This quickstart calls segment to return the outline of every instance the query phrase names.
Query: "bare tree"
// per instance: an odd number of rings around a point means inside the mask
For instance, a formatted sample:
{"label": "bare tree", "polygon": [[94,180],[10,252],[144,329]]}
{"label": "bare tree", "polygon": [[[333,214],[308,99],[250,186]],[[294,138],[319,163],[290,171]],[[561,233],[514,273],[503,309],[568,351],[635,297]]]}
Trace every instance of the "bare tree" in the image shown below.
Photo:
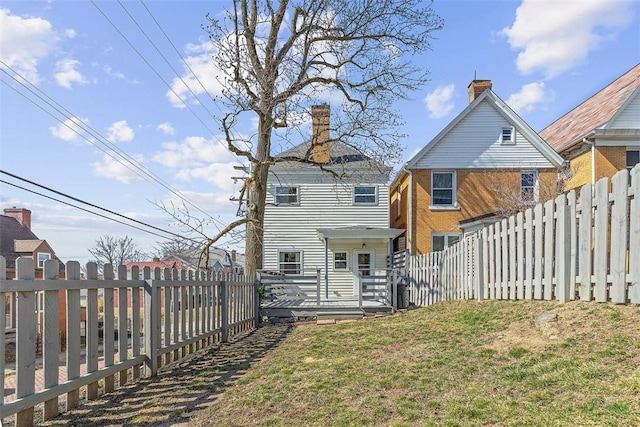
{"label": "bare tree", "polygon": [[109,235],[105,235],[96,240],[96,246],[87,250],[96,259],[94,260],[98,265],[101,271],[104,264],[111,264],[116,267],[130,261],[142,261],[149,256],[141,251],[131,237],[127,236],[120,238]]}
{"label": "bare tree", "polygon": [[[433,32],[442,27],[442,20],[432,11],[430,3],[419,0],[261,0],[235,0],[232,8],[219,20],[209,15],[208,32],[216,50],[214,60],[221,73],[218,78],[223,88],[220,103],[227,108],[221,124],[229,151],[248,160],[250,173],[239,195],[240,203],[247,203],[247,216],[232,223],[209,241],[209,246],[230,231],[246,223],[246,273],[251,274],[262,267],[263,225],[269,167],[277,161],[294,159],[278,159],[273,154],[291,146],[293,140],[305,134],[303,125],[309,121],[311,106],[331,100],[332,115],[331,140],[340,142],[356,149],[362,154],[391,165],[399,159],[401,151],[399,127],[401,123],[398,113],[390,108],[394,101],[408,98],[409,93],[419,88],[427,81],[428,71],[414,63],[415,57],[429,49]],[[239,124],[246,123],[247,119],[257,122],[257,134],[247,137],[238,132]],[[310,154],[295,160],[316,165]]]}

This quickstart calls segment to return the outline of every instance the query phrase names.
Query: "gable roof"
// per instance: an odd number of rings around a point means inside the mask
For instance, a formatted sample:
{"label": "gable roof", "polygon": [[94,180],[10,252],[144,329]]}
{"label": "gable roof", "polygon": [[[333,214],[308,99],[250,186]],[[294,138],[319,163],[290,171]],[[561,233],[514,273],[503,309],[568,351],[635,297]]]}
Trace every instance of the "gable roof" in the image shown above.
{"label": "gable roof", "polygon": [[640,85],[640,62],[614,81],[583,102],[575,108],[548,126],[540,132],[540,136],[546,140],[549,145],[559,152],[575,144],[592,133],[595,129],[601,127],[611,120],[627,101]]}
{"label": "gable roof", "polygon": [[[4,257],[6,261],[6,266],[9,270],[15,268],[15,260],[22,254],[31,253],[44,243],[50,249],[53,254],[53,251],[45,240],[40,239],[26,226],[22,224],[19,220],[14,217],[5,215],[0,215],[0,256]],[[60,264],[60,270],[64,270],[64,264],[54,255],[54,259],[58,260]]]}
{"label": "gable roof", "polygon": [[[295,170],[319,171],[322,169],[328,169],[342,172],[346,170],[354,171],[375,170],[381,173],[390,173],[391,168],[378,161],[363,154],[358,150],[339,141],[331,141],[329,150],[330,162],[325,164],[320,164],[308,163],[313,161],[312,141],[308,140],[289,149],[282,152],[275,156],[277,162],[271,167],[279,170],[284,169]],[[286,158],[299,159],[300,161],[295,160],[287,161]]]}
{"label": "gable roof", "polygon": [[413,158],[408,161],[405,167],[409,169],[413,168],[424,157],[455,127],[461,122],[475,109],[483,102],[486,101],[492,106],[520,131],[525,138],[552,164],[559,167],[564,161],[527,123],[490,89],[486,89],[457,116],[440,132],[416,154]]}

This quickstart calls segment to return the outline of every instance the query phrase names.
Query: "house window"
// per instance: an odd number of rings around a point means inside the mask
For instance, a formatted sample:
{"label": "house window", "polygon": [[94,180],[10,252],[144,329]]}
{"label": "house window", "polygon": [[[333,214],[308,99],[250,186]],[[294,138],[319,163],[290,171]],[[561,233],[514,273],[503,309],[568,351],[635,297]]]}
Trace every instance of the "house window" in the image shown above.
{"label": "house window", "polygon": [[455,234],[434,233],[432,236],[432,252],[441,251],[450,246],[456,243],[460,240],[460,234]]}
{"label": "house window", "polygon": [[396,191],[396,197],[397,213],[397,217],[400,217],[402,213],[402,194],[401,189],[399,186]]}
{"label": "house window", "polygon": [[346,270],[348,267],[348,255],[346,251],[337,251],[335,252],[334,253],[334,270]]}
{"label": "house window", "polygon": [[278,255],[278,267],[280,272],[287,274],[301,274],[302,268],[302,255],[301,251],[281,251]]}
{"label": "house window", "polygon": [[455,194],[455,172],[451,171],[446,172],[432,172],[432,205],[437,206],[454,206],[456,201]]}
{"label": "house window", "polygon": [[511,127],[504,127],[506,128],[502,128],[501,135],[501,140],[500,140],[502,144],[514,144],[515,142],[514,133],[514,129]]}
{"label": "house window", "polygon": [[626,165],[627,169],[629,172],[629,184],[631,181],[631,171],[639,162],[640,164],[640,150],[627,150],[626,155]]}
{"label": "house window", "polygon": [[521,197],[521,201],[525,203],[536,203],[538,200],[538,175],[537,171],[521,171],[521,186],[520,191]]}
{"label": "house window", "polygon": [[37,253],[37,262],[38,268],[43,268],[44,264],[45,261],[51,259],[51,254],[47,253]]}
{"label": "house window", "polygon": [[354,195],[353,204],[365,204],[372,205],[377,203],[377,186],[354,186]]}
{"label": "house window", "polygon": [[295,205],[299,204],[299,187],[280,186],[275,188],[275,204],[284,204]]}

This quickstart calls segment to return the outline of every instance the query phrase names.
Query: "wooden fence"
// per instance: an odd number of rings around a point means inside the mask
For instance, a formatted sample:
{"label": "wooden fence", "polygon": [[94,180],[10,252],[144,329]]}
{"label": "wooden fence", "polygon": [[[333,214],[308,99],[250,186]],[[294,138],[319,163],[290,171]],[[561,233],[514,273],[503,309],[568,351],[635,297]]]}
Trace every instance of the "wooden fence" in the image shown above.
{"label": "wooden fence", "polygon": [[[15,379],[5,377],[5,339],[0,339],[0,393],[3,397],[0,413],[0,420],[15,414],[16,426],[33,426],[35,406],[42,404],[44,420],[58,416],[61,396],[65,401],[66,411],[79,405],[81,387],[86,387],[86,399],[98,398],[100,380],[104,394],[110,392],[144,375],[153,376],[163,364],[178,360],[190,353],[227,339],[235,334],[257,327],[259,302],[254,281],[248,281],[239,276],[216,277],[211,274],[196,274],[192,271],[144,268],[141,276],[138,267],[132,268],[129,280],[125,266],[118,266],[117,278],[111,265],[104,265],[103,278],[98,279],[96,263],[87,263],[85,279],[81,279],[80,264],[74,261],[66,263],[66,280],[59,279],[58,261],[45,261],[43,280],[34,280],[34,266],[32,258],[17,258],[16,263],[16,280],[6,280],[6,261],[0,256],[0,301],[4,302],[7,295],[15,296],[17,307]],[[37,316],[35,299],[44,294],[42,360],[36,359]],[[81,295],[86,296],[86,347],[81,345]],[[0,305],[0,332],[5,330],[5,303]],[[59,315],[62,309],[66,315],[66,331],[59,331]],[[61,354],[59,338],[61,332],[66,336],[66,351]],[[59,289],[66,290],[66,303],[60,303]],[[6,390],[5,385],[10,381],[16,390]]]}
{"label": "wooden fence", "polygon": [[440,252],[407,257],[405,273],[411,302],[420,306],[428,305],[441,301],[459,299],[557,300],[563,302],[575,299],[589,301],[640,304],[640,165],[632,170],[630,183],[627,170],[620,171],[611,180],[604,178],[593,185],[584,185],[578,193],[573,191],[493,224]]}

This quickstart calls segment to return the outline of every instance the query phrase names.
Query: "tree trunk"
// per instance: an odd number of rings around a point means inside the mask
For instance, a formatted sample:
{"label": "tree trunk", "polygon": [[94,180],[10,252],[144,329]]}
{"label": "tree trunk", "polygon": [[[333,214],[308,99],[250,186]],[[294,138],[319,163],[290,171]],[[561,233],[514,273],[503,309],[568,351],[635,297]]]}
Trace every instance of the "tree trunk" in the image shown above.
{"label": "tree trunk", "polygon": [[272,124],[272,119],[268,115],[259,117],[258,142],[256,156],[256,162],[253,163],[253,169],[251,173],[251,180],[249,184],[248,205],[247,217],[250,222],[247,223],[245,249],[245,274],[249,277],[255,276],[256,271],[263,268],[262,262],[263,260],[264,214],[266,201],[267,187],[266,187],[269,169],[268,159],[269,159]]}

